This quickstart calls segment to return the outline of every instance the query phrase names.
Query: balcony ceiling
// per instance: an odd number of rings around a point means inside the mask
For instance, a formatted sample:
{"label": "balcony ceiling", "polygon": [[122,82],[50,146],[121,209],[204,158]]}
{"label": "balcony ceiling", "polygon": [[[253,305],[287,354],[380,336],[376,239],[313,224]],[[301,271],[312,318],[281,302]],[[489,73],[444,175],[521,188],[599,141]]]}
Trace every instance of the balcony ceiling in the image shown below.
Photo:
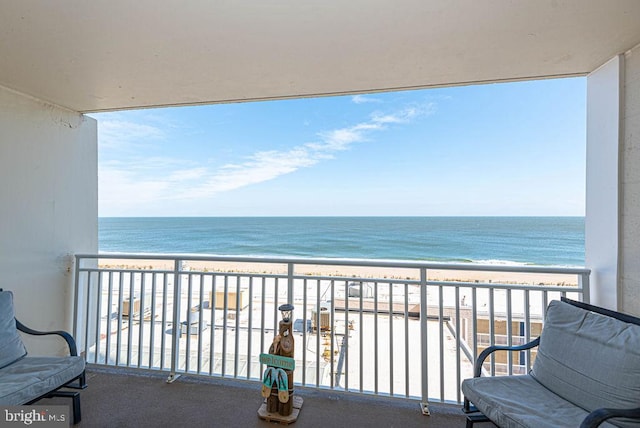
{"label": "balcony ceiling", "polygon": [[324,0],[218,0],[159,1],[155,0],[25,0],[0,2],[0,85],[81,112],[173,105],[228,102],[429,87],[562,76],[583,75],[640,43],[640,0]]}

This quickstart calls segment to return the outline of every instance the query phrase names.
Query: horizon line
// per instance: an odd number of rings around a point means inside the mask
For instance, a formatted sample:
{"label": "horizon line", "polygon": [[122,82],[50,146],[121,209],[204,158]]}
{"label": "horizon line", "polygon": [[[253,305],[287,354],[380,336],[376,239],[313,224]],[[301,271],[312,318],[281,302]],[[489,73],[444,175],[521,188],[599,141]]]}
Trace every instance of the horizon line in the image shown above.
{"label": "horizon line", "polygon": [[183,216],[98,216],[98,218],[189,218],[586,218],[586,215],[218,215],[185,215]]}

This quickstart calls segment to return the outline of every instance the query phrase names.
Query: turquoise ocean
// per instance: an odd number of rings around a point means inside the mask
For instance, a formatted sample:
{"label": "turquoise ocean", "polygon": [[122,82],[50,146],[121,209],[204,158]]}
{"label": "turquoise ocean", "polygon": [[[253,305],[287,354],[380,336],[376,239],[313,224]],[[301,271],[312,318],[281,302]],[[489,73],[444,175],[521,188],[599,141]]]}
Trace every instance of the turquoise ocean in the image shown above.
{"label": "turquoise ocean", "polygon": [[99,222],[99,250],[103,253],[153,253],[174,254],[178,253],[247,256],[389,259],[433,262],[577,266],[584,266],[584,217],[190,217],[174,218],[166,217],[140,218],[100,217]]}

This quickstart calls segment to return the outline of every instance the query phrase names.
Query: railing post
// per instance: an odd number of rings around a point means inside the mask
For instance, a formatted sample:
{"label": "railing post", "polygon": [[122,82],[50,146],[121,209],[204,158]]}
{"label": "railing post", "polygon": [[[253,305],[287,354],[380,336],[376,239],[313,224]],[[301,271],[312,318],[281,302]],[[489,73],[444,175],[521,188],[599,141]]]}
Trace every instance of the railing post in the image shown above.
{"label": "railing post", "polygon": [[[171,358],[171,366],[170,373],[167,380],[167,383],[173,383],[179,376],[177,373],[179,354],[179,344],[181,333],[180,317],[181,289],[181,259],[174,259],[174,283],[172,333]],[[186,328],[190,328],[189,324]],[[190,334],[188,330],[186,334]]]}
{"label": "railing post", "polygon": [[421,363],[422,368],[421,373],[422,396],[421,405],[421,410],[424,415],[431,415],[428,406],[428,357],[427,310],[427,269],[423,267],[424,268],[420,268],[420,321],[421,343]]}
{"label": "railing post", "polygon": [[74,266],[74,300],[73,333],[74,336],[78,342],[80,349],[84,349],[83,345],[85,340],[80,335],[80,327],[78,322],[79,312],[79,293],[80,263],[81,259],[76,254],[74,257],[75,261]]}
{"label": "railing post", "polygon": [[590,283],[589,274],[587,273],[581,273],[578,277],[578,285],[582,290],[582,301],[586,303],[590,303]]}
{"label": "railing post", "polygon": [[[73,336],[77,342],[79,355],[82,355],[86,359],[89,353],[90,345],[89,327],[90,325],[90,312],[93,306],[90,296],[91,276],[93,271],[100,275],[98,267],[98,258],[86,257],[87,260],[92,260],[92,262],[82,261],[86,258],[75,254],[74,273],[74,304]],[[94,338],[94,344],[96,343]]]}

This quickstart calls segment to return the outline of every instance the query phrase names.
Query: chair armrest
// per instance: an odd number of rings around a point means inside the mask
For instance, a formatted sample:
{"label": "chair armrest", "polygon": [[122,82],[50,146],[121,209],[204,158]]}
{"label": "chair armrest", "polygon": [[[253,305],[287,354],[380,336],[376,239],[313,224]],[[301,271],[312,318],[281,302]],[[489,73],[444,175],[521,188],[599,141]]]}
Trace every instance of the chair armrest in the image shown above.
{"label": "chair armrest", "polygon": [[62,337],[67,343],[71,356],[77,356],[77,349],[75,341],[72,336],[68,333],[64,331],[48,331],[46,332],[34,330],[26,326],[16,319],[16,327],[21,331],[28,334],[41,336],[44,335],[58,335]]}
{"label": "chair armrest", "polygon": [[490,354],[496,351],[502,350],[509,351],[520,351],[530,349],[535,347],[539,345],[540,339],[539,337],[534,340],[528,343],[522,345],[514,346],[501,346],[497,345],[491,346],[483,350],[478,357],[475,364],[474,369],[474,377],[480,377],[481,375],[482,367],[485,360]]}
{"label": "chair armrest", "polygon": [[579,428],[595,428],[608,419],[616,417],[622,417],[636,419],[640,419],[640,408],[622,409],[601,408],[593,411],[584,419]]}

